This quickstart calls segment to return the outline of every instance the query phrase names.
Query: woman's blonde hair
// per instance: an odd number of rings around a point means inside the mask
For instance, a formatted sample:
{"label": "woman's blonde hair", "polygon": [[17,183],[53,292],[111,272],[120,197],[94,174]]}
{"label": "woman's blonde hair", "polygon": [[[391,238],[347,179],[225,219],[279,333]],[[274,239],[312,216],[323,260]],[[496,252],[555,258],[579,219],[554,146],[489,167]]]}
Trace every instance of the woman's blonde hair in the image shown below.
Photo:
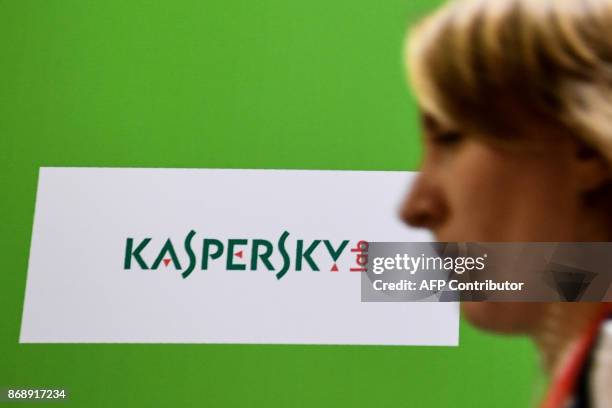
{"label": "woman's blonde hair", "polygon": [[457,0],[448,3],[432,15],[426,18],[411,31],[407,45],[407,56],[411,81],[422,109],[449,126],[472,126],[476,129],[498,135],[511,135],[521,131],[529,123],[551,124],[573,132],[597,149],[612,163],[612,0]]}

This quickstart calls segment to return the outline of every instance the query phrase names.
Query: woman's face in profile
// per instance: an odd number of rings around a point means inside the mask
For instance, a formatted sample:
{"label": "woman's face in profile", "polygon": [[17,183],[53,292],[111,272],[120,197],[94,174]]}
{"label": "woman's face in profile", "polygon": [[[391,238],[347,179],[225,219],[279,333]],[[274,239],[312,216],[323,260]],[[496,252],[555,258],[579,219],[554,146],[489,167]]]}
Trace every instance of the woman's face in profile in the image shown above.
{"label": "woman's face in profile", "polygon": [[573,145],[569,138],[536,137],[502,144],[490,137],[464,133],[459,129],[444,129],[433,119],[426,117],[424,121],[424,158],[419,176],[402,209],[402,217],[409,225],[430,229],[439,241],[486,241],[490,242],[513,241],[572,241],[577,238],[574,220],[577,210],[576,187],[573,181]]}
{"label": "woman's face in profile", "polygon": [[[402,217],[409,225],[430,229],[438,241],[502,242],[507,241],[582,241],[597,240],[588,225],[580,199],[584,176],[575,158],[576,144],[571,138],[554,135],[539,135],[502,144],[485,135],[465,134],[459,129],[444,129],[432,118],[424,117],[424,158],[420,174],[402,208]],[[538,304],[502,303],[464,303],[463,307],[470,320],[482,327],[498,331],[517,332],[528,330],[539,313],[533,313]]]}

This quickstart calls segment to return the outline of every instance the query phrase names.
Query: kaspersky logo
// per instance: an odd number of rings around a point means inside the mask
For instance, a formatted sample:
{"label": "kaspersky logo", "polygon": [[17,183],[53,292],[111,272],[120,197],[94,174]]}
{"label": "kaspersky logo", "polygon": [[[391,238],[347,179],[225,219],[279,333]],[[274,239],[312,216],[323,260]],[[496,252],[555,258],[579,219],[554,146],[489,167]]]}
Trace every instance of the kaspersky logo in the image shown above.
{"label": "kaspersky logo", "polygon": [[[323,267],[331,272],[340,272],[336,262],[344,255],[351,253],[354,260],[349,272],[362,272],[366,271],[368,245],[367,241],[358,241],[351,247],[350,240],[334,241],[321,239],[311,240],[296,239],[293,245],[286,243],[290,234],[287,230],[280,234],[275,243],[266,239],[251,239],[239,238],[222,240],[206,237],[195,239],[197,232],[191,229],[182,242],[174,242],[169,238],[155,242],[151,237],[139,239],[131,237],[126,238],[124,261],[124,269],[156,270],[161,267],[166,268],[171,267],[180,272],[183,278],[187,278],[197,269],[205,271],[215,262],[223,262],[225,267],[229,271],[249,270],[253,271],[264,270],[275,272],[275,276],[279,280],[286,274],[292,265],[297,272],[304,270],[321,271]],[[188,262],[181,263],[178,256],[181,252],[187,255]],[[282,261],[274,263],[272,259],[278,253]],[[327,259],[327,264],[323,265],[321,259]],[[146,257],[143,252],[147,252],[151,258]],[[151,257],[151,247],[155,255]],[[319,262],[315,262],[315,254]]]}

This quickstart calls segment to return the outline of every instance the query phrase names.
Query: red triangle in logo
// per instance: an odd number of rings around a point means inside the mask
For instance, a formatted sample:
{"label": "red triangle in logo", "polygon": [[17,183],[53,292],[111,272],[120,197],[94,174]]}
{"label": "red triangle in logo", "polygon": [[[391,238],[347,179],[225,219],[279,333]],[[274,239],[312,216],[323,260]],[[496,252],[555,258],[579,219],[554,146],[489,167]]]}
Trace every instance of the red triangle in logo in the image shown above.
{"label": "red triangle in logo", "polygon": [[332,268],[331,269],[332,272],[338,272],[338,268],[336,264],[333,264]]}
{"label": "red triangle in logo", "polygon": [[168,266],[171,260],[172,259],[166,258],[162,260],[164,261],[163,262],[165,266]]}
{"label": "red triangle in logo", "polygon": [[243,252],[242,250],[237,252],[234,255],[240,258],[244,257],[243,256]]}

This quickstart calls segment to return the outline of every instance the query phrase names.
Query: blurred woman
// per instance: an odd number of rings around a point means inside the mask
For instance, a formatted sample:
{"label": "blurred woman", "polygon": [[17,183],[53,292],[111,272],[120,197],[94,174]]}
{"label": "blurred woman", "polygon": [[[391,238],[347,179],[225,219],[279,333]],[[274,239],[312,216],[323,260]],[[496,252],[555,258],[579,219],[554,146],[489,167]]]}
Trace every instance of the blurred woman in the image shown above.
{"label": "blurred woman", "polygon": [[[464,0],[449,3],[424,20],[410,34],[406,53],[411,82],[421,108],[425,151],[421,172],[403,208],[403,217],[410,225],[431,229],[439,241],[505,242],[612,241],[612,0]],[[551,376],[550,390],[543,402],[544,407],[612,407],[612,323],[606,323],[612,309],[605,303],[484,303],[463,303],[463,311],[472,323],[487,330],[531,336],[540,351],[544,367]]]}

